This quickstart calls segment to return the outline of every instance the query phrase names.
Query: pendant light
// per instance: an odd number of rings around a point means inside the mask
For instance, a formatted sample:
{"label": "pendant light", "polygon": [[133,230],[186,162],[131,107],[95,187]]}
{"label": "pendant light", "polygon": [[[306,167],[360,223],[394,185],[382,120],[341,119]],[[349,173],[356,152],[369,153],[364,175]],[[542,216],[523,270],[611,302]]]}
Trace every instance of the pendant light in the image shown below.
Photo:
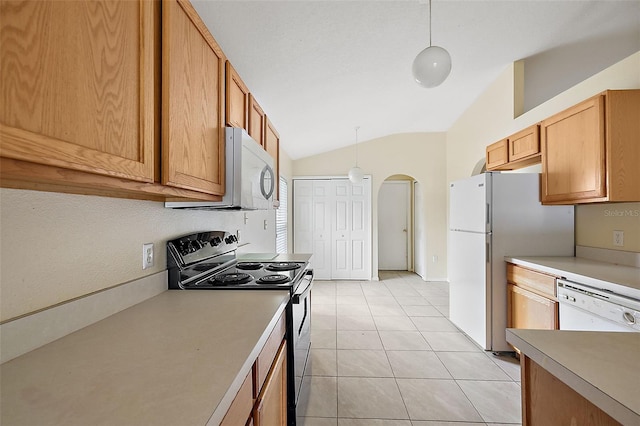
{"label": "pendant light", "polygon": [[362,183],[363,179],[363,173],[362,169],[358,167],[358,153],[357,149],[358,141],[358,132],[359,126],[355,128],[356,137],[355,142],[355,166],[350,169],[348,173],[349,180],[354,184]]}
{"label": "pendant light", "polygon": [[451,70],[451,58],[449,54],[444,48],[437,46],[432,46],[431,41],[431,31],[432,27],[431,18],[431,0],[429,0],[429,46],[420,52],[416,57],[413,62],[412,70],[415,81],[420,85],[426,88],[432,88],[441,84],[448,76]]}

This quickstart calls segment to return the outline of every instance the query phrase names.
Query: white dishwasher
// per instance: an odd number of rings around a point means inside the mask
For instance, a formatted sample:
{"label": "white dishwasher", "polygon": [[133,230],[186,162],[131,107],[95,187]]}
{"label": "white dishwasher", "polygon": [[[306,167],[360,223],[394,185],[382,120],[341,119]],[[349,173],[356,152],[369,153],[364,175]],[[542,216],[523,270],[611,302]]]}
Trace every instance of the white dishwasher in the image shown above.
{"label": "white dishwasher", "polygon": [[613,331],[640,332],[640,301],[605,290],[596,288],[562,279],[557,279],[557,294],[559,305],[559,330]]}

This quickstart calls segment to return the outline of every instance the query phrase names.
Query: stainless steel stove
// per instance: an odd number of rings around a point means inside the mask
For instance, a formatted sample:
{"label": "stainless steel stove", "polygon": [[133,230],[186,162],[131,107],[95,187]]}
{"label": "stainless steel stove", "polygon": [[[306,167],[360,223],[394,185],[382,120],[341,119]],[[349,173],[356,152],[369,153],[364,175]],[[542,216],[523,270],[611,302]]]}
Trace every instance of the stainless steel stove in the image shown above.
{"label": "stainless steel stove", "polygon": [[222,231],[208,231],[186,235],[167,242],[168,282],[169,289],[184,290],[288,290],[291,297],[286,309],[286,337],[288,341],[287,364],[288,390],[288,425],[296,425],[296,417],[304,416],[305,407],[301,406],[300,391],[310,349],[310,329],[311,319],[310,310],[313,273],[307,261],[238,261],[236,253],[238,246],[238,241],[235,235]]}

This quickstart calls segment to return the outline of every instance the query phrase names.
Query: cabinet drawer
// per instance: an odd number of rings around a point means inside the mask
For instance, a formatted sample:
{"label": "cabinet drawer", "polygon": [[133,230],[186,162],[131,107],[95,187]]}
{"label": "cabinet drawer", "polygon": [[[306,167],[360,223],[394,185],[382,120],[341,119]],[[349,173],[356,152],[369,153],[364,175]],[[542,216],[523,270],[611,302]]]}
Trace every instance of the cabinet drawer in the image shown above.
{"label": "cabinet drawer", "polygon": [[253,394],[252,390],[253,386],[252,374],[250,372],[245,379],[225,416],[220,425],[223,426],[229,426],[244,425],[251,415],[253,406]]}
{"label": "cabinet drawer", "polygon": [[554,299],[556,298],[556,290],[555,279],[556,277],[508,263],[507,266],[507,281],[520,287],[526,288],[531,291],[540,295]]}
{"label": "cabinet drawer", "polygon": [[511,328],[528,329],[543,329],[554,330],[558,329],[558,302],[546,298],[509,283],[507,290],[508,294],[508,314],[507,327]]}
{"label": "cabinet drawer", "polygon": [[285,320],[285,312],[281,316],[260,353],[254,366],[256,381],[254,391],[254,397],[256,397],[262,387],[283,339],[284,339],[286,327]]}

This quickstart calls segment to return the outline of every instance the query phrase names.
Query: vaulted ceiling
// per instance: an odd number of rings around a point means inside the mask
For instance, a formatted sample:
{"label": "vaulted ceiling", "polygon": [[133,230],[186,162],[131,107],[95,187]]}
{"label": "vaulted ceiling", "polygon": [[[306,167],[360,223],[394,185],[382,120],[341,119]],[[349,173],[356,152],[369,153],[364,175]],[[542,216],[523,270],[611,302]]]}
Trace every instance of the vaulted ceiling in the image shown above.
{"label": "vaulted ceiling", "polygon": [[[448,49],[453,64],[450,76],[442,85],[432,89],[423,89],[412,80],[411,68],[414,57],[429,44],[429,7],[426,0],[360,1],[292,1],[192,0],[193,4],[232,63],[280,133],[282,147],[294,160],[355,143],[355,127],[360,126],[359,141],[402,132],[445,132],[484,89],[513,61],[533,57],[541,58],[547,52],[582,51],[578,69],[598,71],[640,49],[640,1],[545,1],[472,1],[434,0],[432,4],[432,43]],[[549,67],[565,58],[575,60],[571,55],[556,54]],[[563,64],[556,72],[567,74],[572,64]]]}

